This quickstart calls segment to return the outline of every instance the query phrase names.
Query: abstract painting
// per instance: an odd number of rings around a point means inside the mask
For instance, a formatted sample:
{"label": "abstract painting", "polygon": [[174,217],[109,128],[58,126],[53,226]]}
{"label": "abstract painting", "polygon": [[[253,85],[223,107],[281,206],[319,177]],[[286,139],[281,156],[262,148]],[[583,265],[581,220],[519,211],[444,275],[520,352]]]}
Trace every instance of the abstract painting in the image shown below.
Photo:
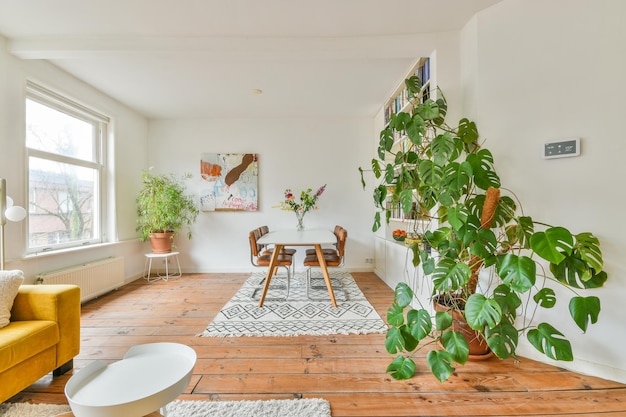
{"label": "abstract painting", "polygon": [[201,155],[201,176],[206,185],[202,187],[200,199],[201,203],[201,210],[206,211],[257,211],[258,207],[258,154],[224,153],[206,153]]}

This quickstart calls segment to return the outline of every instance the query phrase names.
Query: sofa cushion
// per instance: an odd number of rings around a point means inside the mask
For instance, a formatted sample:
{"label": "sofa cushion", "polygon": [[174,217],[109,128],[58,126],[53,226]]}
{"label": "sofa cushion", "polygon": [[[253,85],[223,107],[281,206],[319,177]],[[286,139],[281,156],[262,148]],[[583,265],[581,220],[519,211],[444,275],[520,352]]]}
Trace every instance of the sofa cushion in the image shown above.
{"label": "sofa cushion", "polygon": [[7,326],[9,324],[11,315],[11,310],[16,295],[21,284],[23,283],[24,279],[22,271],[18,270],[0,270],[0,328]]}
{"label": "sofa cushion", "polygon": [[58,343],[59,341],[59,331],[58,326],[54,321],[39,320],[35,321],[15,321],[0,330],[0,373],[11,367]]}

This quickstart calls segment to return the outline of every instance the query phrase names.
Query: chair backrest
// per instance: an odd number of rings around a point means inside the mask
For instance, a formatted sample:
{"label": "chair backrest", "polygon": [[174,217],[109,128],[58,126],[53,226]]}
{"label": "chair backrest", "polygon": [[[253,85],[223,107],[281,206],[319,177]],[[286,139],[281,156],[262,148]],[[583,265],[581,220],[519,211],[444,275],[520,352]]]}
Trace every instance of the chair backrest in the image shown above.
{"label": "chair backrest", "polygon": [[344,257],[345,253],[345,246],[348,234],[347,230],[343,228],[340,229],[338,236],[339,239],[338,246],[339,257]]}
{"label": "chair backrest", "polygon": [[340,232],[343,227],[339,225],[336,225],[333,232],[337,239],[337,242],[334,244],[337,250],[339,250],[339,234]]}
{"label": "chair backrest", "polygon": [[249,232],[249,239],[251,252],[251,256],[254,258],[258,257],[261,250],[261,248],[257,241],[260,236],[259,233],[259,229],[255,229],[255,230]]}

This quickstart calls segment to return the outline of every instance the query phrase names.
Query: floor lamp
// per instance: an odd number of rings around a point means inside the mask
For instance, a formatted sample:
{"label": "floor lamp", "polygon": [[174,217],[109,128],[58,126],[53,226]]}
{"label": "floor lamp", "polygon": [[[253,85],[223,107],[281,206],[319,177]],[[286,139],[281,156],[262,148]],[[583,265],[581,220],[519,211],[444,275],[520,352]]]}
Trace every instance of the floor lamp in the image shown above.
{"label": "floor lamp", "polygon": [[22,207],[13,205],[13,200],[6,195],[6,179],[2,178],[0,181],[0,270],[5,270],[5,257],[4,240],[5,242],[4,230],[7,220],[18,222],[22,220],[26,217],[26,210]]}

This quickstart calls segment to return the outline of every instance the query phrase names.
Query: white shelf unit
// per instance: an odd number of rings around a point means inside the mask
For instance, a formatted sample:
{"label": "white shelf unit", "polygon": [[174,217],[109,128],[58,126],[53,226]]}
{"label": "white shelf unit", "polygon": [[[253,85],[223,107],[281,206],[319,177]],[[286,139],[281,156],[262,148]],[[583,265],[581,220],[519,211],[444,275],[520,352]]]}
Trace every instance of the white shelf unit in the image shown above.
{"label": "white shelf unit", "polygon": [[[432,225],[427,221],[420,220],[416,215],[405,215],[399,207],[394,207],[389,223],[383,220],[381,228],[383,232],[377,234],[375,240],[375,273],[393,289],[400,282],[407,282],[414,291],[416,298],[414,304],[420,304],[425,308],[430,309],[431,304],[429,300],[432,288],[425,288],[425,282],[422,278],[421,266],[415,268],[412,263],[412,251],[401,242],[394,240],[392,236],[393,230],[400,229],[411,231],[417,231],[422,234]],[[436,84],[433,70],[435,66],[435,53],[428,57],[423,57],[417,60],[400,83],[393,91],[383,108],[383,125],[381,129],[387,126],[392,115],[401,112],[410,112],[413,100],[425,101],[436,96]],[[422,86],[419,93],[416,97],[410,97],[406,88],[404,80],[416,74],[422,81]],[[394,140],[394,150],[406,150],[409,145],[408,138],[398,135]]]}

